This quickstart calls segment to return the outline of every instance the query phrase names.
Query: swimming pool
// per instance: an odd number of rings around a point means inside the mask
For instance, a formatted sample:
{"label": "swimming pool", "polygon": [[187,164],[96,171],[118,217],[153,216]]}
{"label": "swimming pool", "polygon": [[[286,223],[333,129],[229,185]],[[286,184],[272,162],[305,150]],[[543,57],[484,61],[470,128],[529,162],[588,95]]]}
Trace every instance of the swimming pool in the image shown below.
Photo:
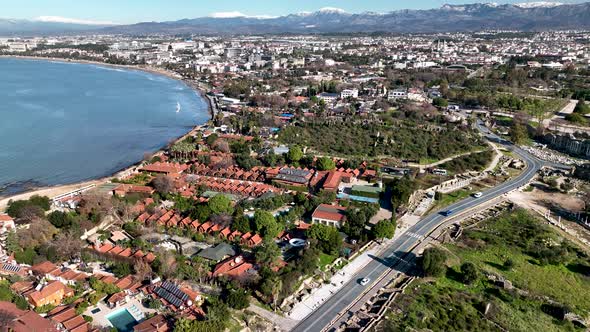
{"label": "swimming pool", "polygon": [[119,332],[132,332],[134,326],[138,324],[134,317],[131,315],[127,309],[122,309],[117,311],[110,314],[106,317],[117,330]]}

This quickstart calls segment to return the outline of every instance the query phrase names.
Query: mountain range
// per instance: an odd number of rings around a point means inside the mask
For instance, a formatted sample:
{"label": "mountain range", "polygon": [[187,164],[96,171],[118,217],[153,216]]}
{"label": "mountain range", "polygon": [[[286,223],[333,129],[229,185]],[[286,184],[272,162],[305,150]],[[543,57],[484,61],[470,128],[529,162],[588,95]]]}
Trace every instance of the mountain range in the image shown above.
{"label": "mountain range", "polygon": [[201,34],[205,35],[228,34],[279,34],[288,33],[299,34],[322,33],[365,33],[378,32],[401,33],[459,32],[478,31],[491,29],[504,30],[537,31],[556,30],[579,30],[590,29],[590,2],[575,4],[565,4],[549,2],[530,2],[521,4],[506,4],[480,3],[461,5],[444,5],[438,9],[416,10],[399,10],[386,13],[367,12],[354,14],[334,8],[327,8],[311,13],[301,13],[275,17],[250,17],[237,13],[233,15],[214,15],[207,17],[164,22],[144,22],[128,25],[89,25],[53,22],[44,22],[21,20],[0,20],[0,35],[37,34],[80,33],[124,34],[131,35],[164,34]]}

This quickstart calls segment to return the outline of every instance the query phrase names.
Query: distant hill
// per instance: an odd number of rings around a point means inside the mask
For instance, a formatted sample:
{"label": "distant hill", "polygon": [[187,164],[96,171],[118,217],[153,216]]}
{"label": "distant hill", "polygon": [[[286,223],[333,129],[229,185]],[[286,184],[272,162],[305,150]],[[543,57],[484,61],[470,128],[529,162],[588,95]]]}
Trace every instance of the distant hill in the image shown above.
{"label": "distant hill", "polygon": [[89,32],[109,27],[109,25],[94,25],[59,22],[50,22],[30,20],[14,19],[4,19],[0,18],[0,36],[10,37],[11,36],[36,35],[64,34],[71,33]]}
{"label": "distant hill", "polygon": [[260,34],[293,33],[299,34],[312,33],[354,33],[387,32],[396,33],[457,32],[478,31],[489,29],[536,31],[575,29],[590,29],[590,3],[570,4],[563,4],[551,2],[528,2],[530,3],[500,5],[489,3],[479,3],[463,5],[444,5],[438,9],[418,10],[401,10],[384,13],[367,12],[358,14],[352,14],[336,9],[323,9],[317,12],[293,14],[272,18],[239,16],[233,17],[205,17],[166,22],[144,22],[130,25],[104,26],[86,26],[77,24],[53,23],[18,20],[0,20],[0,35],[15,33],[36,33],[83,32],[142,35],[149,34]]}
{"label": "distant hill", "polygon": [[220,18],[207,17],[167,22],[147,22],[131,25],[111,27],[103,30],[112,33],[137,34],[157,33],[178,34],[186,33],[205,34],[261,34],[284,33],[338,33],[383,32],[403,33],[480,31],[486,29],[494,29],[532,31],[575,29],[590,29],[590,3],[566,4],[543,2],[499,5],[493,4],[445,5],[438,9],[420,10],[402,10],[385,13],[375,13],[369,12],[357,14],[348,13],[338,10],[322,10],[312,13],[293,14],[274,18],[264,18],[242,17]]}

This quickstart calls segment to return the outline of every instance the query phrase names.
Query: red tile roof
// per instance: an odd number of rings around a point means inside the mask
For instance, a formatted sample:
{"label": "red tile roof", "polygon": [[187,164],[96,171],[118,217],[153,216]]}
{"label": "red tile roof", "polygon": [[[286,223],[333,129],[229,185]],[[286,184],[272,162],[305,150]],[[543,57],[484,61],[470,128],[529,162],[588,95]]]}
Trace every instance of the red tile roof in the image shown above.
{"label": "red tile roof", "polygon": [[311,218],[317,218],[341,222],[345,219],[345,214],[346,208],[344,207],[325,204],[320,204],[314,211]]}

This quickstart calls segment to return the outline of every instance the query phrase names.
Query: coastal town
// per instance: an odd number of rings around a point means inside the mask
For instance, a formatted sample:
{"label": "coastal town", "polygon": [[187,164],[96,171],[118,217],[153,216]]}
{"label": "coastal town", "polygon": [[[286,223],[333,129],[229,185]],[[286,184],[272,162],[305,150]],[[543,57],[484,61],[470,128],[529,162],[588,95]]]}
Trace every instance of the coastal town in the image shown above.
{"label": "coastal town", "polygon": [[0,38],[0,56],[100,64],[167,75],[186,83],[209,103],[210,120],[126,169],[104,179],[47,188],[0,199],[0,323],[12,331],[157,331],[335,331],[460,330],[587,330],[590,326],[590,161],[590,51],[588,31],[529,32],[485,31],[470,33],[383,35],[160,36],[80,35]]}

